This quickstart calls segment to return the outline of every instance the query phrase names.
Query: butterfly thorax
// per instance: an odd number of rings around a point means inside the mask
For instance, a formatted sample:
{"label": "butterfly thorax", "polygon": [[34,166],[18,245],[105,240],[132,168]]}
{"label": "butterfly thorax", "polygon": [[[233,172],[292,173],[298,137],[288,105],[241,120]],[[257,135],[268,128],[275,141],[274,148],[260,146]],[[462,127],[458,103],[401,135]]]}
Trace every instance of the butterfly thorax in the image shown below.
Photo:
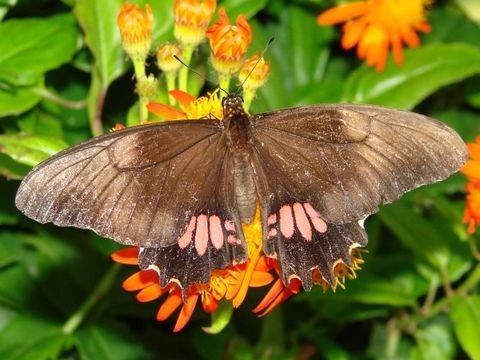
{"label": "butterfly thorax", "polygon": [[233,166],[235,199],[239,210],[240,217],[243,223],[250,223],[253,219],[255,213],[256,201],[256,192],[253,174],[253,170],[248,150],[251,118],[245,111],[243,107],[243,99],[238,95],[229,95],[223,101],[224,122],[225,122],[227,138]]}

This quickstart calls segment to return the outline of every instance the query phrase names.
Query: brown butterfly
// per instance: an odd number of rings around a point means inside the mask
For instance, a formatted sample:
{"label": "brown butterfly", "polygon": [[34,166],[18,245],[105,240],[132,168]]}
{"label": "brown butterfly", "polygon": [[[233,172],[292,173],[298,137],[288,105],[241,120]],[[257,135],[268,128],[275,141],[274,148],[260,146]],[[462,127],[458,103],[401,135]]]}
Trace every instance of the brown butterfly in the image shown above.
{"label": "brown butterfly", "polygon": [[175,280],[186,290],[192,283],[208,283],[211,271],[247,261],[247,249],[241,224],[253,221],[257,199],[260,204],[264,254],[279,260],[285,285],[294,277],[300,278],[306,291],[312,287],[312,270],[319,269],[326,282],[334,284],[333,266],[339,260],[350,266],[350,249],[368,243],[362,224],[365,217],[378,211],[379,204],[392,202],[411,189],[446,178],[461,167],[468,157],[465,144],[453,130],[436,120],[414,113],[364,105],[334,105],[297,107],[250,116],[244,111],[241,96],[231,95],[223,100],[224,120],[182,120],[136,126],[97,137],[61,152],[35,167],[23,180],[16,197],[16,205],[27,216],[40,222],[89,229],[123,244],[141,247],[139,262],[141,269],[157,269],[162,287]]}

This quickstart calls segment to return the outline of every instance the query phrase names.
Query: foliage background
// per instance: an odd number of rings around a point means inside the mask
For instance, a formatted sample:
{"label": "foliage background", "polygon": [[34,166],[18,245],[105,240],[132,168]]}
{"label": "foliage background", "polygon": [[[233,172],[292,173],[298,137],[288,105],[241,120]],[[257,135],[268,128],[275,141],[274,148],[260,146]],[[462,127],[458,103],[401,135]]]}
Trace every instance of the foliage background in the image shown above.
{"label": "foliage background", "polygon": [[[105,129],[124,121],[135,100],[130,64],[122,51],[115,19],[122,0],[66,0],[62,1],[4,0],[0,2],[0,217],[0,359],[142,359],[146,358],[255,359],[364,359],[433,359],[480,358],[480,316],[478,236],[469,237],[462,222],[465,178],[458,173],[446,181],[414,191],[367,220],[369,242],[365,265],[355,281],[348,281],[346,290],[324,293],[318,288],[294,298],[265,318],[258,319],[250,311],[265,292],[253,292],[222,333],[210,336],[200,329],[211,321],[199,310],[190,323],[180,334],[171,334],[172,322],[160,323],[154,320],[158,304],[138,304],[132,294],[122,292],[120,282],[135,270],[112,265],[109,255],[118,246],[85,231],[44,226],[25,219],[14,207],[15,192],[21,179],[33,165],[67,146],[91,137],[96,111],[103,108],[101,121]],[[398,68],[390,60],[383,75],[360,63],[351,52],[344,52],[339,45],[339,28],[316,26],[315,15],[336,3],[323,0],[221,0],[231,18],[242,12],[248,15],[255,32],[251,52],[262,49],[272,35],[276,39],[267,55],[273,64],[271,78],[252,106],[253,113],[300,104],[343,102],[370,103],[417,111],[438,118],[456,129],[467,142],[480,133],[480,8],[478,0],[436,1],[427,17],[434,31],[422,37],[422,47],[406,52],[404,67]],[[149,0],[155,14],[155,45],[172,39],[172,0]],[[82,312],[88,300],[94,302],[93,311]],[[208,56],[205,46],[196,54],[196,59]],[[191,91],[199,92],[198,78]]]}

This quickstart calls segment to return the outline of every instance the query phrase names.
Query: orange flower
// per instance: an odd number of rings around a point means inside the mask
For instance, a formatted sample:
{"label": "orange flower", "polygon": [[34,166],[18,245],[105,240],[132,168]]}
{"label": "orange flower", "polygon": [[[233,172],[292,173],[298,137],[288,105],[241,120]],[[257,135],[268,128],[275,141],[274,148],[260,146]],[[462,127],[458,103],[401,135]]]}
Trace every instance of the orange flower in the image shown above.
{"label": "orange flower", "polygon": [[[301,290],[301,281],[297,278],[292,278],[289,284],[285,286],[280,278],[274,283],[274,284],[269,291],[253,311],[261,317],[264,316],[270,312],[277,306],[285,301],[292,296],[298,294]],[[333,290],[334,292],[338,286],[345,288],[345,278],[356,279],[356,271],[361,269],[360,265],[364,262],[361,256],[361,249],[354,247],[349,249],[352,262],[350,267],[345,264],[341,261],[337,261],[334,266],[334,273],[336,280]],[[325,281],[318,268],[315,268],[312,272],[312,277],[314,284],[322,286],[323,290],[327,291],[329,287],[328,283]],[[272,268],[280,275],[280,270],[277,260],[269,259]]]}
{"label": "orange flower", "polygon": [[342,47],[347,50],[357,46],[357,56],[361,59],[366,59],[368,66],[376,66],[378,72],[383,72],[389,49],[393,50],[394,58],[398,66],[403,63],[403,45],[406,44],[410,47],[418,47],[421,43],[416,31],[428,32],[432,29],[425,19],[425,7],[431,4],[431,0],[366,0],[338,6],[330,9],[319,15],[317,20],[320,25],[332,25],[345,22],[343,29]]}
{"label": "orange flower", "polygon": [[150,49],[152,40],[153,14],[149,5],[144,6],[146,10],[144,13],[138,6],[126,2],[121,8],[117,18],[118,27],[121,35],[123,48],[130,58],[135,60],[144,61]]}
{"label": "orange flower", "polygon": [[214,13],[216,6],[216,0],[175,0],[174,7],[174,16],[175,20],[174,35],[177,40],[184,46],[195,47],[201,43],[205,37],[205,33]]}
{"label": "orange flower", "polygon": [[265,84],[267,80],[271,70],[271,65],[269,61],[265,61],[264,57],[259,58],[258,54],[255,54],[245,61],[239,73],[238,77],[243,86],[244,89],[256,90],[261,87]]}
{"label": "orange flower", "polygon": [[[162,321],[167,320],[177,309],[181,307],[173,332],[179,332],[188,322],[192,315],[198,301],[200,301],[205,312],[210,313],[217,309],[219,300],[223,298],[230,300],[236,298],[244,286],[246,269],[250,266],[248,262],[234,266],[230,266],[226,269],[213,271],[208,284],[195,284],[188,289],[185,303],[183,303],[181,289],[176,282],[172,282],[164,288],[159,286],[159,280],[157,272],[153,270],[142,270],[135,273],[124,281],[122,287],[127,291],[138,291],[136,298],[139,302],[148,302],[156,300],[166,295],[165,299],[159,309],[157,315],[157,320]],[[274,277],[268,272],[267,260],[264,256],[255,266],[246,288],[251,287],[260,287],[270,284]],[[134,265],[138,263],[139,248],[128,248],[112,253],[112,259],[123,264]]]}
{"label": "orange flower", "polygon": [[166,73],[172,72],[176,72],[182,65],[174,56],[181,57],[183,51],[179,47],[173,44],[166,43],[159,47],[156,54],[157,62],[159,69]]}
{"label": "orange flower", "polygon": [[217,88],[213,93],[209,93],[207,96],[203,96],[197,99],[191,95],[180,90],[175,90],[169,91],[169,94],[179,102],[181,110],[171,106],[157,102],[150,102],[147,106],[149,111],[158,116],[168,120],[191,119],[199,119],[204,118],[219,119],[223,119],[223,110],[220,99],[218,95],[219,90]]}
{"label": "orange flower", "polygon": [[214,68],[220,73],[229,76],[239,71],[242,65],[243,58],[252,40],[252,30],[246,19],[245,15],[239,15],[236,21],[236,25],[231,25],[230,21],[223,7],[219,11],[219,19],[208,29],[206,34],[209,40],[212,51],[212,59]]}
{"label": "orange flower", "polygon": [[476,142],[467,144],[470,154],[470,160],[462,167],[461,172],[465,174],[469,181],[466,186],[467,193],[466,200],[466,207],[464,211],[464,215],[463,222],[468,224],[468,233],[474,233],[476,224],[480,224],[480,136],[476,138]]}

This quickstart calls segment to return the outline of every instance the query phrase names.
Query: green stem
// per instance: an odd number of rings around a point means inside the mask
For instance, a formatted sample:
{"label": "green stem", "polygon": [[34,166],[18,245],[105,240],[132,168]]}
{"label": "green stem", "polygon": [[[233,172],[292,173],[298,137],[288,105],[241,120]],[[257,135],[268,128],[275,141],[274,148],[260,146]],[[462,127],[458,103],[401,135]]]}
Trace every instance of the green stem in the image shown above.
{"label": "green stem", "polygon": [[480,252],[476,243],[476,239],[472,236],[471,235],[468,239],[471,251],[473,255],[476,260],[480,261]]}
{"label": "green stem", "polygon": [[[474,269],[463,283],[456,289],[455,293],[462,295],[464,295],[471,289],[477,285],[480,281],[480,264],[477,264]],[[429,312],[426,316],[430,317],[435,315],[443,310],[448,304],[451,298],[452,297],[446,296],[439,300],[434,304],[432,306]]]}
{"label": "green stem", "polygon": [[[145,60],[137,59],[132,59],[135,75],[137,83],[142,80],[146,78],[145,65]],[[139,94],[139,122],[147,120],[148,116],[148,110],[146,106],[150,100],[141,94]]]}
{"label": "green stem", "polygon": [[248,112],[252,102],[255,95],[255,90],[251,89],[247,89],[247,90],[244,89],[243,93],[244,105],[244,109]]}
{"label": "green stem", "polygon": [[388,321],[386,328],[387,332],[387,339],[385,347],[385,354],[387,358],[392,358],[396,356],[398,351],[398,347],[400,342],[401,336],[401,331],[398,325],[396,318],[393,318]]}
{"label": "green stem", "polygon": [[62,106],[66,108],[76,110],[80,110],[85,108],[87,104],[87,100],[72,101],[61,97],[45,88],[35,88],[34,91],[38,94],[44,98]]}
{"label": "green stem", "polygon": [[120,264],[114,263],[110,268],[105,274],[98,285],[82,305],[78,309],[65,323],[62,328],[62,332],[68,335],[74,333],[76,329],[77,329],[100,299],[108,292],[116,278],[118,273],[121,268]]}
{"label": "green stem", "polygon": [[[170,91],[175,89],[176,83],[176,77],[177,73],[176,71],[166,72],[167,91],[170,92]],[[171,106],[175,106],[176,105],[176,101],[174,97],[169,94],[168,99],[169,99],[169,103]]]}
{"label": "green stem", "polygon": [[[230,81],[231,77],[232,76],[219,73],[219,87],[223,89],[228,93],[229,93]],[[225,94],[223,91],[221,94],[222,99],[224,96],[225,98]]]}
{"label": "green stem", "polygon": [[193,53],[194,48],[191,46],[186,46],[183,50],[183,61],[187,66],[186,66],[182,66],[179,71],[179,89],[185,92],[189,91],[188,90],[188,74],[189,70],[188,66],[190,66],[190,64]]}

